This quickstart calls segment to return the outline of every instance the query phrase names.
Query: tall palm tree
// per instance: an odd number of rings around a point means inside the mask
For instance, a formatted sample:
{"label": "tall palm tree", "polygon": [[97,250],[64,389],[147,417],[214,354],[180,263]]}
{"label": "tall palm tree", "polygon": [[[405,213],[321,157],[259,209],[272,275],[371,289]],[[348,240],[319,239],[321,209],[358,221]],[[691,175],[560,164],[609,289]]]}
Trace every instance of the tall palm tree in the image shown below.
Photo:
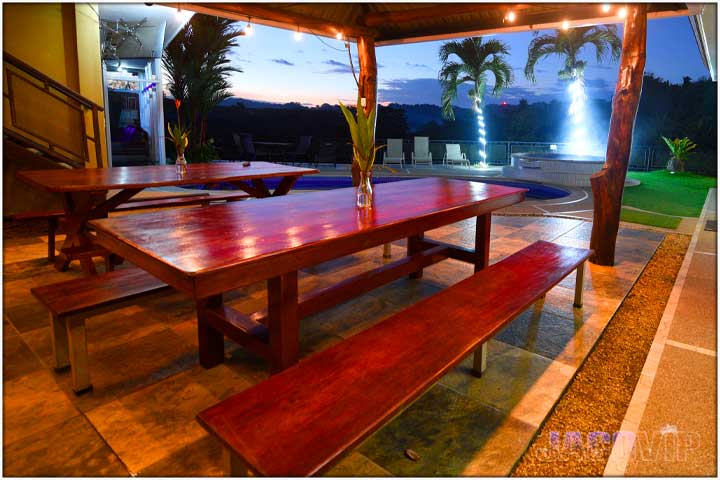
{"label": "tall palm tree", "polygon": [[569,92],[571,96],[571,105],[568,113],[574,128],[570,140],[580,153],[587,153],[581,145],[585,142],[587,135],[583,128],[585,96],[584,75],[587,62],[579,58],[580,52],[587,46],[592,45],[595,50],[597,63],[601,63],[610,55],[613,60],[618,60],[621,53],[622,43],[617,33],[617,27],[613,25],[601,25],[599,26],[578,27],[565,30],[557,30],[553,33],[540,35],[537,31],[528,48],[528,58],[524,71],[526,78],[535,82],[535,66],[539,60],[552,55],[557,55],[563,58],[564,66],[558,73],[559,79],[570,81]]}
{"label": "tall palm tree", "polygon": [[228,76],[233,72],[242,71],[230,65],[229,55],[232,48],[238,45],[237,40],[244,32],[235,29],[233,20],[196,14],[190,21],[164,50],[162,61],[168,77],[168,88],[175,99],[181,100],[191,133],[193,146],[197,148],[206,145],[206,123],[209,112],[222,101],[231,96]]}
{"label": "tall palm tree", "polygon": [[442,113],[445,118],[451,120],[455,119],[452,103],[457,99],[459,86],[466,83],[471,87],[468,94],[472,102],[477,116],[480,146],[480,156],[483,163],[486,158],[485,147],[486,143],[484,118],[482,108],[482,100],[486,92],[488,73],[494,76],[493,94],[498,95],[505,88],[512,84],[513,80],[512,68],[505,60],[505,55],[509,55],[509,47],[504,43],[498,40],[483,41],[482,37],[472,37],[459,41],[449,41],[442,45],[439,52],[439,56],[442,66],[438,76],[442,90]]}

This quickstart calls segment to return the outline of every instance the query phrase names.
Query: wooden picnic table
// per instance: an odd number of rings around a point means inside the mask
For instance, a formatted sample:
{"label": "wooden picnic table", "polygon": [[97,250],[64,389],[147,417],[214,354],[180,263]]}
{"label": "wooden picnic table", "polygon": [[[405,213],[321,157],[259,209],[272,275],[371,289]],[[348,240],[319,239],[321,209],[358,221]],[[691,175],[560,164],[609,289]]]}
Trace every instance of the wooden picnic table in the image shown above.
{"label": "wooden picnic table", "polygon": [[[88,252],[95,251],[93,235],[88,231],[87,222],[91,219],[107,217],[109,213],[145,188],[155,187],[219,183],[229,183],[255,197],[261,198],[286,195],[299,177],[306,174],[319,173],[316,169],[293,167],[264,162],[253,162],[248,166],[238,163],[188,164],[186,174],[179,174],[176,165],[139,166],[104,168],[33,170],[22,171],[17,174],[18,178],[39,189],[63,194],[66,238],[55,263],[57,270],[64,271],[73,259],[79,259],[85,272],[89,274],[96,273]],[[275,192],[270,192],[265,184],[264,178],[283,177]],[[111,190],[120,190],[108,199],[106,194]]]}
{"label": "wooden picnic table", "polygon": [[[336,189],[250,202],[203,207],[191,213],[173,210],[91,221],[99,244],[123,257],[196,300],[200,362],[206,369],[224,361],[223,336],[227,337],[270,361],[272,372],[278,372],[296,363],[299,355],[298,323],[300,319],[338,304],[407,275],[420,277],[423,268],[449,257],[472,263],[477,272],[488,264],[491,212],[524,200],[526,189],[444,178],[425,178],[376,185],[372,209],[357,209],[355,188]],[[319,291],[298,294],[298,270],[407,237],[408,241],[407,256]],[[268,288],[268,309],[248,316],[223,304],[223,293],[263,280]],[[424,238],[424,232],[476,216],[475,249],[469,249]]]}

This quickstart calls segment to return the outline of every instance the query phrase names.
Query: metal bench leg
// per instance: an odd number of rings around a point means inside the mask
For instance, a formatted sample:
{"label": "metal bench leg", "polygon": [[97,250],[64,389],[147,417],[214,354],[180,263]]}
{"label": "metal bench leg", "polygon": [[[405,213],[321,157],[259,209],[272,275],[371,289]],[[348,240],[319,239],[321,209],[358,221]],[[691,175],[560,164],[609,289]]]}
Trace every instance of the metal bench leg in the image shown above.
{"label": "metal bench leg", "polygon": [[76,394],[92,389],[90,381],[85,322],[85,318],[80,316],[66,319],[67,336],[68,340],[73,389]]}
{"label": "metal bench leg", "polygon": [[583,287],[584,279],[585,261],[578,266],[576,274],[576,281],[574,303],[574,307],[579,308],[583,307]]}
{"label": "metal bench leg", "polygon": [[477,377],[481,377],[483,373],[487,367],[487,343],[484,343],[474,352],[473,357],[473,362],[472,373]]}
{"label": "metal bench leg", "polygon": [[243,460],[225,447],[224,452],[226,466],[226,470],[227,476],[232,477],[245,477],[252,476],[248,468]]}
{"label": "metal bench leg", "polygon": [[65,368],[70,365],[68,338],[66,328],[66,322],[64,318],[59,318],[50,312],[51,335],[54,361],[54,366],[55,370],[60,370]]}

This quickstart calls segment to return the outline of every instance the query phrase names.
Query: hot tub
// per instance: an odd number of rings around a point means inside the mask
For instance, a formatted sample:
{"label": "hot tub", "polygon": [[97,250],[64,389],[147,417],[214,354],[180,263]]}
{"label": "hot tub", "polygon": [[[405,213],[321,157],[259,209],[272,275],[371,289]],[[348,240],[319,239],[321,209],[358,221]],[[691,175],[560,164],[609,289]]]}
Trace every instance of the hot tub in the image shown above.
{"label": "hot tub", "polygon": [[511,165],[503,167],[503,177],[512,178],[570,186],[590,186],[590,175],[601,170],[605,161],[603,156],[575,155],[564,153],[550,153],[520,153],[512,154]]}

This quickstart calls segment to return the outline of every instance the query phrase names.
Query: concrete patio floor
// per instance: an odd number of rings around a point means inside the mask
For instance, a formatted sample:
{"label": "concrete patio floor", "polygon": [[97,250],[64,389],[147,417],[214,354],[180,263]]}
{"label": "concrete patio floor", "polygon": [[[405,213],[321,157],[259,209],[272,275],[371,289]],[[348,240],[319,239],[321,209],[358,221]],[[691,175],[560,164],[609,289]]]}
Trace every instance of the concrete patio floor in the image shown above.
{"label": "concrete patio floor", "polygon": [[[179,293],[167,292],[153,295],[88,321],[88,340],[94,391],[75,397],[70,388],[70,373],[52,371],[50,335],[46,310],[29,294],[29,288],[81,275],[76,265],[69,273],[58,273],[45,261],[46,239],[40,222],[34,228],[5,226],[3,343],[4,474],[8,476],[142,475],[149,476],[221,476],[223,465],[220,446],[195,422],[195,413],[268,377],[266,363],[227,342],[226,363],[206,371],[198,365],[193,304]],[[616,267],[589,266],[586,270],[585,305],[582,310],[572,308],[574,276],[569,277],[490,341],[487,374],[480,379],[470,376],[468,362],[453,370],[416,402],[361,445],[327,474],[338,476],[398,475],[402,476],[507,475],[567,385],[661,241],[663,233],[622,228],[619,235]],[[304,320],[301,324],[302,356],[321,350],[472,274],[472,267],[450,259],[428,268],[422,280],[402,279],[342,305]],[[497,215],[493,217],[491,253],[492,263],[539,239],[575,246],[588,246],[591,224],[578,219]],[[381,246],[302,271],[300,290],[326,285],[383,263]],[[472,247],[475,222],[465,221],[430,232],[428,237]],[[252,311],[263,307],[266,300],[263,283],[231,293],[228,297],[239,310]],[[404,254],[404,242],[397,242],[392,249],[394,259]],[[419,453],[420,459],[413,462],[403,454],[407,448]]]}

